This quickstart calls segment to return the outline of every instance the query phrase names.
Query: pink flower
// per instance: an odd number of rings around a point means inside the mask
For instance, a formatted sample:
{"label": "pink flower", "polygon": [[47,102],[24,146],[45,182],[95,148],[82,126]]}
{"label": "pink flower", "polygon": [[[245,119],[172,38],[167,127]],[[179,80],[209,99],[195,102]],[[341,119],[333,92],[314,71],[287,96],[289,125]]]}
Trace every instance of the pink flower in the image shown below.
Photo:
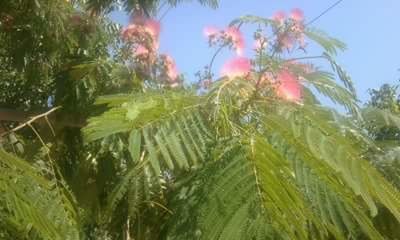
{"label": "pink flower", "polygon": [[140,40],[140,38],[143,38],[146,33],[148,34],[153,42],[158,42],[158,39],[161,29],[160,23],[158,21],[150,19],[144,19],[143,17],[139,16],[133,20],[131,24],[130,24],[122,30],[122,38],[125,40]]}
{"label": "pink flower", "polygon": [[215,43],[219,40],[228,41],[232,42],[233,47],[236,52],[237,56],[242,56],[244,52],[245,46],[245,41],[243,36],[238,27],[229,27],[222,31],[217,28],[213,26],[208,26],[203,29],[203,33],[210,41],[211,39],[211,43]]}
{"label": "pink flower", "polygon": [[127,27],[123,28],[121,33],[122,37],[124,40],[128,40],[131,36],[133,33],[133,32],[137,31],[137,26],[134,24],[129,24]]}
{"label": "pink flower", "polygon": [[298,77],[286,70],[282,70],[278,75],[277,77],[278,83],[277,91],[277,95],[282,98],[292,102],[297,102],[297,103],[301,102],[302,94],[302,86],[299,81]]}
{"label": "pink flower", "polygon": [[135,46],[137,47],[132,49],[134,56],[149,56],[150,53],[155,53],[159,47],[159,36],[161,27],[159,22],[155,20],[143,17],[142,15],[137,15],[132,18],[130,24],[122,30],[121,34],[124,41],[131,43],[131,46]]}
{"label": "pink flower", "polygon": [[290,18],[297,22],[302,22],[304,19],[304,15],[302,10],[297,8],[296,8],[291,11]]}
{"label": "pink flower", "polygon": [[223,66],[221,70],[221,76],[225,76],[229,78],[244,77],[250,73],[251,69],[251,63],[249,59],[244,57],[238,57],[227,61]]}
{"label": "pink flower", "polygon": [[285,34],[279,34],[278,36],[278,40],[279,46],[283,49],[285,48],[289,50],[290,49],[292,49],[295,43],[295,39],[290,35],[287,33],[283,33]]}
{"label": "pink flower", "polygon": [[171,56],[167,55],[164,55],[164,61],[166,72],[167,77],[170,79],[167,79],[171,82],[175,82],[177,79],[179,74],[178,71],[176,64],[174,60]]}
{"label": "pink flower", "polygon": [[170,66],[167,70],[167,76],[168,76],[170,80],[175,81],[178,77],[178,71],[176,65],[177,64],[174,64]]}
{"label": "pink flower", "polygon": [[278,23],[279,24],[283,24],[286,17],[286,13],[282,11],[278,11],[274,13],[272,17],[272,20]]}
{"label": "pink flower", "polygon": [[238,56],[242,56],[244,52],[245,44],[244,38],[242,34],[238,28],[236,27],[228,27],[225,31],[226,36],[231,39],[234,47]]}
{"label": "pink flower", "polygon": [[144,28],[146,32],[150,34],[150,35],[153,39],[154,40],[158,39],[159,33],[160,35],[161,27],[160,22],[157,21],[152,19],[147,19],[144,24]]}
{"label": "pink flower", "polygon": [[213,26],[208,26],[204,28],[203,31],[204,36],[208,38],[215,36],[219,33],[219,29]]}
{"label": "pink flower", "polygon": [[142,56],[147,55],[149,54],[149,50],[144,46],[143,45],[139,45],[134,49],[133,54],[134,52],[134,56]]}

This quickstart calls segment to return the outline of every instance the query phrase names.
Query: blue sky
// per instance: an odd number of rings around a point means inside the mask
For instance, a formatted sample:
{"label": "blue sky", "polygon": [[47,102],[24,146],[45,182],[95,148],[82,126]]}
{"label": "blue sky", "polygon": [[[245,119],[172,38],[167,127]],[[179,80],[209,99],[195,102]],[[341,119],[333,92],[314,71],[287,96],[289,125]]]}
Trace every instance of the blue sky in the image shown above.
{"label": "blue sky", "polygon": [[[348,48],[345,52],[338,54],[337,60],[349,73],[355,84],[359,99],[365,102],[368,98],[368,89],[378,87],[384,83],[397,83],[400,76],[400,33],[399,29],[400,19],[400,0],[344,0],[343,2],[318,20],[312,26],[323,30],[332,36],[338,38],[347,44]],[[269,17],[277,10],[289,11],[293,8],[301,8],[304,12],[306,18],[311,19],[318,15],[337,0],[221,0],[219,8],[215,10],[201,6],[194,2],[181,4],[169,11],[162,21],[162,28],[160,52],[172,55],[175,59],[179,69],[188,79],[195,80],[194,73],[202,69],[209,62],[214,50],[209,48],[207,43],[202,34],[203,28],[208,25],[224,27],[233,19],[246,14],[250,14],[265,17]],[[112,18],[123,25],[128,23],[128,17],[122,12],[112,13]],[[219,71],[220,66],[232,53],[226,52],[219,56],[214,67],[215,72]],[[251,55],[251,27],[242,29],[248,37],[247,47],[247,53]]]}

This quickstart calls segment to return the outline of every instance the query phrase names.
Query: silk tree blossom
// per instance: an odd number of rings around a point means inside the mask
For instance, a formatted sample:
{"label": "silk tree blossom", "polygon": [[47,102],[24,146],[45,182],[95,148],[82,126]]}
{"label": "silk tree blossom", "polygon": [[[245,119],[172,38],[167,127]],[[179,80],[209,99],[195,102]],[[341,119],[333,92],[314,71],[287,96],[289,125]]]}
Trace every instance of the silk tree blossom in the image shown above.
{"label": "silk tree blossom", "polygon": [[[289,18],[295,21],[296,22],[302,22],[304,19],[304,14],[302,10],[298,8],[296,8],[291,10]],[[282,24],[287,20],[287,16],[285,12],[283,11],[278,11],[274,13],[272,17],[272,20],[279,24]]]}
{"label": "silk tree blossom", "polygon": [[285,33],[279,34],[278,33],[277,39],[279,48],[284,49],[288,49],[288,50],[292,49],[296,42],[296,39],[290,34],[286,32]]}
{"label": "silk tree blossom", "polygon": [[173,64],[169,64],[171,65],[167,68],[167,75],[171,81],[176,81],[178,77],[178,70],[176,65],[175,62]]}
{"label": "silk tree blossom", "polygon": [[274,13],[272,17],[272,20],[281,25],[283,24],[286,18],[286,13],[283,11],[278,11]]}
{"label": "silk tree blossom", "polygon": [[238,56],[243,56],[245,48],[245,41],[243,35],[239,29],[240,28],[234,27],[229,27],[223,30],[219,30],[219,29],[213,26],[208,26],[203,29],[203,32],[204,36],[208,38],[211,44],[217,43],[219,39],[220,40],[224,42],[228,42],[232,43],[232,45],[235,51]]}
{"label": "silk tree blossom", "polygon": [[302,86],[299,80],[299,78],[292,73],[287,70],[282,70],[277,76],[277,95],[285,100],[297,103],[300,103],[302,99]]}
{"label": "silk tree blossom", "polygon": [[167,79],[170,84],[177,82],[179,74],[176,64],[174,60],[171,56],[165,54],[161,56],[163,58],[165,70],[165,73],[168,79]]}
{"label": "silk tree blossom", "polygon": [[204,28],[203,31],[204,36],[208,38],[218,35],[220,32],[220,31],[217,27],[213,26],[208,26]]}
{"label": "silk tree blossom", "polygon": [[159,36],[161,29],[160,23],[154,20],[150,19],[148,19],[142,24],[141,25],[134,23],[129,24],[128,26],[123,29],[121,34],[122,34],[123,39],[127,41],[130,40],[135,40],[135,38],[141,38],[145,37],[143,33],[147,33],[153,41],[158,41]]}
{"label": "silk tree blossom", "polygon": [[212,45],[216,44],[221,37],[221,30],[214,26],[208,26],[203,29],[203,35],[209,40],[209,44]]}
{"label": "silk tree blossom", "polygon": [[138,15],[131,18],[131,25],[138,27],[141,27],[154,38],[158,38],[159,35],[161,30],[161,25],[159,21],[149,18],[147,18],[142,15]]}
{"label": "silk tree blossom", "polygon": [[225,31],[226,36],[232,41],[233,45],[238,56],[243,56],[245,45],[245,43],[243,35],[239,29],[240,28],[234,27],[228,27]]}
{"label": "silk tree blossom", "polygon": [[127,27],[123,28],[121,33],[122,39],[126,41],[132,36],[137,34],[138,30],[136,25],[134,24],[129,24]]}
{"label": "silk tree blossom", "polygon": [[149,52],[148,48],[146,48],[146,47],[142,45],[139,45],[134,49],[133,53],[135,57],[142,56],[148,56]]}
{"label": "silk tree blossom", "polygon": [[161,26],[159,21],[151,19],[147,19],[143,25],[146,32],[150,34],[153,38],[158,40],[160,32],[161,32]]}
{"label": "silk tree blossom", "polygon": [[297,41],[299,43],[300,47],[304,48],[305,46],[305,42],[304,37],[305,39],[304,32],[305,27],[304,24],[304,15],[302,10],[296,8],[291,11],[291,15],[290,17],[294,22],[294,24],[292,25],[290,30],[293,32],[294,37]]}
{"label": "silk tree blossom", "polygon": [[276,40],[277,40],[276,46],[281,50],[287,49],[288,51],[292,49],[297,45],[301,48],[305,48],[306,44],[305,42],[304,29],[304,15],[302,10],[296,8],[291,11],[289,18],[287,17],[285,13],[280,11],[275,13],[271,18],[279,25],[275,27],[275,31],[277,36]]}
{"label": "silk tree blossom", "polygon": [[290,18],[294,20],[296,22],[302,22],[304,19],[304,14],[302,10],[297,8],[293,9],[292,10],[290,16]]}
{"label": "silk tree blossom", "polygon": [[147,48],[147,52],[154,52],[158,50],[159,44],[159,36],[161,29],[160,23],[156,20],[145,18],[142,16],[135,16],[130,24],[122,30],[121,34],[123,40],[132,44],[137,45],[136,47],[140,52],[144,52],[143,48]]}
{"label": "silk tree blossom", "polygon": [[227,61],[222,67],[221,72],[221,77],[235,78],[238,77],[245,77],[250,74],[251,68],[251,63],[250,59],[243,57],[237,57]]}

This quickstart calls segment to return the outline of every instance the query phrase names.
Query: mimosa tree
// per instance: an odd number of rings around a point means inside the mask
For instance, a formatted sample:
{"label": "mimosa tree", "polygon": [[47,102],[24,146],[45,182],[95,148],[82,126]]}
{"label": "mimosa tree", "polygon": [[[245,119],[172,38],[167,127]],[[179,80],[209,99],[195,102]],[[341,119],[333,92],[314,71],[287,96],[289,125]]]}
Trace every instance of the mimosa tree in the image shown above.
{"label": "mimosa tree", "polygon": [[[83,128],[79,129],[74,141],[65,144],[75,147],[75,156],[63,155],[62,140],[55,130],[55,136],[45,135],[35,128],[34,121],[47,120],[54,110],[5,133],[14,134],[24,128],[34,136],[25,145],[33,141],[41,145],[41,153],[32,155],[11,152],[14,146],[6,141],[0,152],[0,224],[2,236],[25,239],[318,239],[383,239],[391,235],[373,221],[380,211],[386,211],[395,221],[400,222],[400,193],[370,163],[382,151],[359,124],[363,119],[350,78],[335,60],[335,55],[346,47],[344,43],[306,24],[301,10],[295,9],[288,15],[281,11],[270,17],[244,16],[232,21],[226,28],[208,27],[204,29],[205,37],[216,52],[196,83],[184,81],[173,58],[158,51],[160,23],[139,8],[133,13],[130,24],[121,30],[120,50],[116,56],[106,58],[112,62],[109,70],[94,79],[130,79],[123,89],[113,85],[115,94],[99,96],[93,106],[88,103],[91,116]],[[226,61],[219,72],[215,74],[214,60],[224,48],[233,50],[237,56]],[[322,105],[318,100],[322,94],[347,110],[346,116]],[[253,47],[249,48],[243,35],[248,24],[256,24]],[[307,51],[309,44],[319,44],[322,50],[321,54],[310,56]],[[321,70],[317,64],[326,60],[332,68],[331,72]],[[110,7],[113,1],[103,1],[99,9]],[[146,1],[138,1],[138,7]]]}

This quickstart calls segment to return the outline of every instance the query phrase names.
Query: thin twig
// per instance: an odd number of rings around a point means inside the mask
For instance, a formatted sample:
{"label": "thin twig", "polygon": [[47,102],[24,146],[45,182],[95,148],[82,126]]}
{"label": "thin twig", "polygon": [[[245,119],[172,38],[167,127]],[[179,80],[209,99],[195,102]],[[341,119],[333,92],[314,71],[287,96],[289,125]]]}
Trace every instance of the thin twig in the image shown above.
{"label": "thin twig", "polygon": [[325,56],[321,55],[317,56],[308,56],[295,58],[287,59],[283,62],[289,62],[299,60],[314,59],[319,59],[324,58],[322,59],[326,58]]}
{"label": "thin twig", "polygon": [[55,111],[61,108],[61,106],[60,106],[53,108],[46,112],[35,116],[33,117],[31,117],[31,119],[6,132],[2,133],[0,136],[1,137],[5,136],[13,132],[15,132],[27,126],[29,126],[35,121],[41,118],[46,117]]}
{"label": "thin twig", "polygon": [[130,218],[128,217],[126,225],[126,240],[131,240],[130,231]]}
{"label": "thin twig", "polygon": [[[27,123],[27,126],[29,126],[35,134],[40,141],[44,148],[45,146],[46,150],[47,155],[49,151],[49,149],[47,145],[46,145],[44,141],[41,137],[39,133],[33,126],[31,123]],[[50,155],[49,158],[50,160]]]}
{"label": "thin twig", "polygon": [[54,137],[56,135],[55,131],[51,123],[48,118],[48,114],[47,116],[46,114],[45,119],[49,127],[50,128],[53,135]]}
{"label": "thin twig", "polygon": [[225,44],[221,45],[217,50],[212,57],[210,62],[208,66],[208,77],[211,77],[212,69],[213,64],[217,56],[222,50],[223,49],[227,46],[229,45],[226,42]]}
{"label": "thin twig", "polygon": [[153,204],[159,207],[167,212],[172,215],[174,214],[172,210],[168,209],[167,207],[162,204],[155,201],[148,200],[150,201],[143,201],[143,203],[148,203]]}

